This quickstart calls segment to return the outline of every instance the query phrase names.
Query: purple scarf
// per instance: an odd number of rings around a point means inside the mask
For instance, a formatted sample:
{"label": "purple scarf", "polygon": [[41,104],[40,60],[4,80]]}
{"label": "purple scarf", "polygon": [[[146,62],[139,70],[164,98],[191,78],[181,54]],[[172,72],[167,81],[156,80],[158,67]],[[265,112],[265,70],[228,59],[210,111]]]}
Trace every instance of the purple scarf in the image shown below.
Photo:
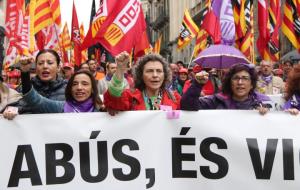
{"label": "purple scarf", "polygon": [[93,112],[94,108],[94,104],[92,98],[87,99],[86,101],[82,102],[78,102],[74,100],[72,101],[66,101],[64,105],[64,113],[77,112],[75,113],[84,112]]}
{"label": "purple scarf", "polygon": [[110,81],[112,77],[112,75],[106,75],[105,77],[107,81]]}
{"label": "purple scarf", "polygon": [[284,104],[283,108],[284,110],[292,108],[296,108],[296,109],[300,110],[300,96],[297,94],[296,94],[291,97],[293,98],[291,98]]}
{"label": "purple scarf", "polygon": [[268,75],[270,76],[261,76],[262,80],[268,85],[271,81],[272,83],[272,75]]}

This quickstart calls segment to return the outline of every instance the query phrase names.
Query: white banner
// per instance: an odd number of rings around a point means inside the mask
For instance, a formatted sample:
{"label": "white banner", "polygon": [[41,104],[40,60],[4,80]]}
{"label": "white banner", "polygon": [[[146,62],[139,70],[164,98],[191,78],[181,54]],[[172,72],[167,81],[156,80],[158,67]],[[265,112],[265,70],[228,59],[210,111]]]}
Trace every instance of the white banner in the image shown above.
{"label": "white banner", "polygon": [[218,190],[231,190],[235,189],[252,190],[300,190],[300,165],[299,161],[300,139],[300,116],[295,116],[282,112],[273,112],[263,116],[259,115],[256,111],[214,111],[182,112],[179,119],[168,120],[165,113],[161,111],[144,111],[124,112],[113,117],[105,113],[20,115],[11,122],[0,117],[0,144],[1,148],[0,171],[0,189],[29,190],[73,190],[77,189],[92,190],[130,190],[152,189],[159,190],[197,190],[201,189]]}

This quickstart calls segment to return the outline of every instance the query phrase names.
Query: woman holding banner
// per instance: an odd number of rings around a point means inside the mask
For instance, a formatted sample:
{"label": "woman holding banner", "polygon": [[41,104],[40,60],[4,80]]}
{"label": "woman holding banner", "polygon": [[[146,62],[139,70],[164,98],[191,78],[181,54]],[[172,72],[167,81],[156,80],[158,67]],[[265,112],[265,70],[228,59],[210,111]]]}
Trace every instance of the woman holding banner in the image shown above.
{"label": "woman holding banner", "polygon": [[32,86],[30,82],[29,73],[25,65],[21,66],[22,72],[22,84],[23,86],[22,91],[23,95],[23,99],[35,112],[40,113],[60,113],[77,112],[75,113],[84,112],[95,112],[102,110],[103,106],[102,102],[98,95],[97,85],[95,80],[91,73],[87,71],[79,71],[75,73],[70,79],[67,85],[65,92],[65,97],[66,101],[57,101],[46,98],[37,93],[37,92]]}
{"label": "woman holding banner", "polygon": [[247,64],[236,64],[231,67],[229,71],[226,75],[223,82],[222,88],[222,92],[214,95],[203,97],[199,97],[199,92],[202,88],[204,84],[208,81],[208,73],[203,71],[197,74],[190,88],[183,95],[181,101],[181,109],[186,110],[190,110],[217,109],[240,109],[245,110],[258,109],[260,114],[265,114],[268,110],[269,104],[265,104],[263,103],[270,100],[270,98],[264,95],[258,93],[254,91],[256,86],[257,78],[257,74],[254,68]]}
{"label": "woman holding banner", "polygon": [[150,54],[146,55],[139,60],[134,70],[134,78],[135,90],[132,91],[126,88],[125,90],[124,75],[127,71],[130,58],[128,52],[123,52],[116,56],[117,70],[113,76],[108,88],[108,91],[104,94],[104,98],[105,106],[112,116],[118,111],[135,110],[159,110],[162,105],[172,107],[173,110],[179,109],[180,101],[180,95],[176,92],[171,91],[165,88],[166,83],[170,81],[170,73],[169,69],[168,64],[163,58],[163,57],[157,54]]}
{"label": "woman holding banner", "polygon": [[62,101],[52,100],[48,98],[42,96],[34,89],[32,84],[30,80],[30,75],[29,71],[31,67],[31,63],[25,61],[20,63],[22,82],[22,89],[23,99],[32,109],[36,113],[50,113],[85,112],[91,112],[100,111],[103,107],[102,102],[98,95],[97,85],[95,80],[91,73],[87,71],[79,71],[74,74],[70,79],[67,85],[65,92],[65,97],[66,101]]}
{"label": "woman holding banner", "polygon": [[296,65],[289,74],[287,80],[286,87],[286,91],[284,99],[286,100],[286,101],[283,107],[284,110],[294,115],[295,115],[299,114],[300,106],[300,65]]}

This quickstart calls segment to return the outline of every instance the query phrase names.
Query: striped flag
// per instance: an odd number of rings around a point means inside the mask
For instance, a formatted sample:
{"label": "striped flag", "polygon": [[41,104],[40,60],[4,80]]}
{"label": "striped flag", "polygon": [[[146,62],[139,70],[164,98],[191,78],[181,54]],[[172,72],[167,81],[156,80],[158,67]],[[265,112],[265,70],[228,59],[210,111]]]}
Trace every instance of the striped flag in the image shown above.
{"label": "striped flag", "polygon": [[61,34],[62,44],[63,49],[66,50],[66,51],[71,49],[72,48],[71,39],[69,31],[67,24],[67,22],[66,22],[63,28],[63,30]]}
{"label": "striped flag", "polygon": [[205,5],[203,9],[200,12],[200,24],[199,31],[197,35],[196,41],[194,49],[194,53],[193,57],[197,57],[199,53],[203,50],[208,46],[209,46],[211,42],[208,38],[210,38],[208,33],[203,29],[202,28],[203,21],[205,16],[207,13],[209,9],[211,4],[209,0],[208,0]]}
{"label": "striped flag", "polygon": [[254,59],[254,55],[253,48],[254,44],[253,23],[253,0],[232,0],[233,12],[236,31],[236,46],[249,60],[253,61]]}
{"label": "striped flag", "polygon": [[299,52],[300,50],[300,15],[298,11],[299,8],[300,10],[300,4],[298,0],[297,1],[293,0],[286,0],[285,4],[284,5],[284,13],[282,27],[282,31],[292,44]]}
{"label": "striped flag", "polygon": [[30,3],[30,16],[33,23],[33,34],[35,34],[44,28],[54,23],[58,25],[59,27],[61,24],[61,20],[60,7],[59,0],[31,0]]}
{"label": "striped flag", "polygon": [[240,0],[231,0],[232,4],[234,20],[235,24],[236,32],[236,45],[238,49],[240,46],[240,38],[241,40],[244,36],[243,31],[240,20],[241,3]]}
{"label": "striped flag", "polygon": [[253,0],[242,0],[244,1],[242,7],[241,5],[241,10],[240,19],[241,17],[240,23],[244,37],[241,40],[240,48],[239,48],[244,55],[250,60],[253,62],[254,58],[254,49],[253,51],[254,46],[253,19]]}
{"label": "striped flag", "polygon": [[64,63],[69,62],[68,54],[66,50],[64,49],[63,40],[63,32],[59,34],[59,46],[61,54],[61,55],[63,62]]}
{"label": "striped flag", "polygon": [[188,10],[186,9],[184,13],[184,15],[182,23],[180,30],[180,33],[178,39],[177,45],[177,49],[181,50],[182,49],[191,42],[192,39],[196,37],[196,36],[199,31],[199,29],[192,19]]}
{"label": "striped flag", "polygon": [[61,27],[61,16],[60,5],[60,1],[58,0],[50,0],[50,8],[52,15],[53,20],[56,25],[60,27]]}
{"label": "striped flag", "polygon": [[43,29],[53,24],[57,24],[58,28],[61,26],[61,20],[60,5],[59,0],[31,0],[29,4],[30,27],[30,50],[33,51],[34,49],[34,35],[36,34]]}
{"label": "striped flag", "polygon": [[266,51],[268,58],[267,56],[266,60],[278,61],[279,59],[280,46],[279,41],[279,31],[281,24],[281,20],[280,9],[281,5],[280,0],[270,0],[269,14],[270,34],[270,38],[267,44],[267,51]]}
{"label": "striped flag", "polygon": [[[88,59],[87,48],[86,50],[82,50],[81,53],[81,63],[86,62]],[[81,23],[80,28],[80,35],[81,43],[83,42],[85,34],[84,30],[84,26],[83,23]]]}
{"label": "striped flag", "polygon": [[153,53],[155,53],[159,54],[161,49],[162,35],[159,36],[159,37],[155,42],[154,46],[152,50]]}
{"label": "striped flag", "polygon": [[257,42],[257,46],[261,56],[262,56],[263,60],[274,61],[278,61],[279,59],[279,29],[281,24],[280,9],[280,0],[271,0],[269,3],[265,0],[259,0],[258,9],[259,18],[261,18],[258,20],[259,26],[259,34],[260,34]]}

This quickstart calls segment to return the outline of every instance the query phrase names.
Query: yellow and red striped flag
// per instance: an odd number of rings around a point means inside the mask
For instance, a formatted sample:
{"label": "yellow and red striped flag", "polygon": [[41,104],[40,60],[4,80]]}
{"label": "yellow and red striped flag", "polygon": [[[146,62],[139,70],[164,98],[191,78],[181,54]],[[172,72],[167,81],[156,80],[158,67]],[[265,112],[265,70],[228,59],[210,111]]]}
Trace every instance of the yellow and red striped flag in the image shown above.
{"label": "yellow and red striped flag", "polygon": [[210,8],[211,4],[210,0],[207,0],[205,5],[203,9],[201,10],[199,14],[200,14],[200,24],[199,31],[197,35],[195,44],[193,57],[197,57],[199,53],[203,50],[209,45],[209,40],[208,42],[209,35],[202,27],[203,21]]}
{"label": "yellow and red striped flag", "polygon": [[188,10],[186,9],[184,13],[184,15],[182,23],[180,30],[180,33],[178,39],[177,45],[177,49],[180,50],[182,49],[191,42],[192,39],[195,38],[199,30],[199,29],[192,19]]}
{"label": "yellow and red striped flag", "polygon": [[253,51],[254,41],[253,43],[254,38],[253,31],[253,0],[232,0],[233,12],[235,24],[236,32],[236,47],[241,50],[241,51],[249,60],[253,60],[254,58]]}
{"label": "yellow and red striped flag", "polygon": [[299,52],[300,50],[300,26],[299,22],[300,16],[298,10],[299,8],[300,10],[300,4],[299,0],[286,0],[285,4],[284,5],[284,13],[282,27],[282,31],[292,44]]}
{"label": "yellow and red striped flag", "polygon": [[58,25],[59,27],[61,24],[61,17],[59,0],[31,0],[30,3],[30,16],[31,20],[33,23],[33,34],[35,34],[41,30],[42,29],[54,23]]}
{"label": "yellow and red striped flag", "polygon": [[158,39],[156,41],[153,48],[152,52],[155,53],[159,54],[161,49],[162,35],[160,35]]}
{"label": "yellow and red striped flag", "polygon": [[267,60],[278,61],[279,59],[280,46],[279,41],[279,31],[281,24],[281,18],[280,9],[281,5],[280,0],[270,0],[270,6],[268,10],[269,12],[269,22],[270,34],[270,38],[267,43],[266,52],[264,58],[264,60]]}
{"label": "yellow and red striped flag", "polygon": [[[87,49],[86,49],[82,51],[81,52],[81,63],[86,62],[88,59]],[[85,35],[84,31],[84,27],[83,23],[81,23],[80,28],[80,34],[81,44],[84,40]]]}
{"label": "yellow and red striped flag", "polygon": [[61,24],[61,20],[60,5],[59,0],[31,0],[29,5],[30,27],[30,50],[34,50],[34,35],[36,34],[43,29],[55,23],[59,28]]}
{"label": "yellow and red striped flag", "polygon": [[64,26],[63,30],[61,34],[61,42],[62,40],[61,46],[62,46],[65,51],[66,49],[66,51],[71,49],[71,47],[72,47],[70,34],[68,29],[67,22],[66,22]]}

